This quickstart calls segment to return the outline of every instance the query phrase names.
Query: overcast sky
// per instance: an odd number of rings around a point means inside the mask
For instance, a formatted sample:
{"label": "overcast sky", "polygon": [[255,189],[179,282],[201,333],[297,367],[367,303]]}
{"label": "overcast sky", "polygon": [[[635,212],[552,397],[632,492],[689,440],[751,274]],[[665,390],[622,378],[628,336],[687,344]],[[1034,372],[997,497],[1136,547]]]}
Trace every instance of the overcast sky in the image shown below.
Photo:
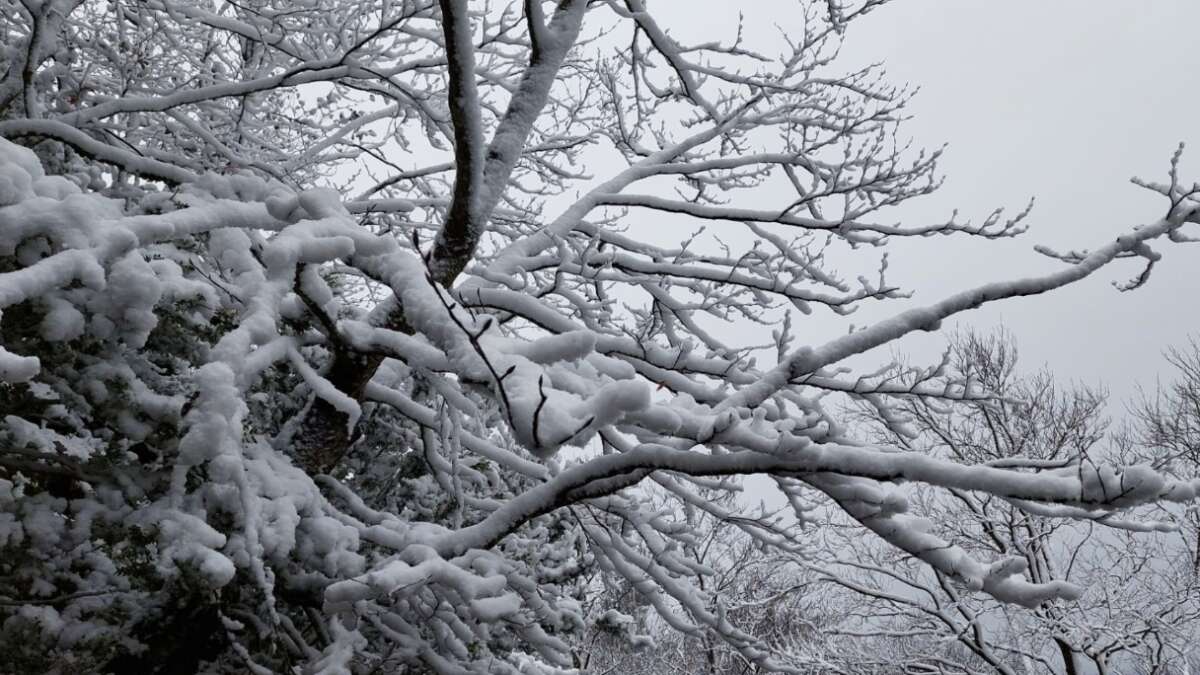
{"label": "overcast sky", "polygon": [[[1190,143],[1183,164],[1185,178],[1200,181],[1200,94],[1193,78],[1200,68],[1195,32],[1200,23],[1200,2],[1185,0],[1007,0],[896,0],[857,23],[848,33],[843,55],[847,67],[882,60],[892,81],[921,87],[905,131],[926,148],[949,144],[941,169],[948,179],[942,191],[905,210],[906,220],[944,220],[952,208],[981,218],[998,205],[1019,211],[1031,197],[1037,197],[1029,233],[1011,242],[972,241],[964,237],[914,240],[893,244],[891,280],[918,291],[912,302],[927,303],[972,283],[1042,273],[1059,264],[1032,252],[1035,243],[1062,248],[1091,248],[1136,225],[1163,215],[1166,201],[1129,183],[1131,175],[1162,181],[1178,141]],[[964,315],[964,322],[986,329],[1002,324],[1018,337],[1026,369],[1046,363],[1064,377],[1106,382],[1117,399],[1131,395],[1135,381],[1152,386],[1157,375],[1168,375],[1161,350],[1200,332],[1200,245],[1156,247],[1165,255],[1146,288],[1121,294],[1110,284],[1141,272],[1132,261],[1113,266],[1074,286],[1040,298],[1010,300]],[[739,7],[745,13],[749,40],[770,40],[772,21],[786,29],[796,14],[793,1],[765,0],[744,3],[696,2],[660,0],[650,6],[679,37],[728,35]],[[944,338],[924,336],[907,339],[901,348],[931,359]],[[861,324],[899,310],[899,303],[883,303],[860,313]]]}

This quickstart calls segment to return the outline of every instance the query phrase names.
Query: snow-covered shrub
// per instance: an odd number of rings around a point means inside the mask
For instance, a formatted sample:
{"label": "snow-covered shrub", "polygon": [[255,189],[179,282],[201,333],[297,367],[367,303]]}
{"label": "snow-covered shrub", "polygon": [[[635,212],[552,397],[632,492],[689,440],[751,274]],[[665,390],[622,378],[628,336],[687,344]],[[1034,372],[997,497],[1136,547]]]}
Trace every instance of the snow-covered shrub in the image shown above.
{"label": "snow-covered shrub", "polygon": [[[335,229],[356,227],[348,218],[277,222],[263,203],[249,202],[267,183],[242,177],[164,200],[150,192],[155,214],[129,214],[120,202],[46,178],[33,152],[0,139],[0,166],[19,188],[0,210],[3,359],[3,471],[0,478],[0,567],[8,607],[0,632],[13,672],[76,672],[99,664],[123,672],[232,658],[245,649],[274,667],[298,656],[277,645],[308,646],[301,634],[331,630],[305,613],[342,603],[348,609],[381,593],[388,603],[436,612],[447,599],[466,608],[464,615],[414,623],[407,629],[458,645],[457,658],[519,661],[530,644],[563,651],[560,637],[581,623],[574,598],[582,555],[578,538],[560,517],[546,516],[490,553],[478,552],[452,565],[420,541],[451,523],[461,525],[479,518],[478,505],[448,504],[419,457],[393,444],[412,430],[393,414],[373,414],[363,424],[365,446],[380,447],[404,475],[368,463],[346,481],[388,511],[376,512],[344,486],[327,495],[270,440],[305,403],[305,376],[319,389],[321,380],[305,360],[324,358],[303,330],[288,331],[286,318],[299,259],[344,249]],[[356,628],[328,638],[329,657],[376,631],[403,631],[368,613]],[[474,459],[478,487],[496,496],[521,488],[521,480]],[[289,235],[289,227],[333,235],[306,241]],[[370,236],[353,233],[352,237],[387,251]],[[417,386],[408,372],[397,386]],[[257,228],[281,230],[268,240]],[[339,579],[338,593],[321,594]]]}

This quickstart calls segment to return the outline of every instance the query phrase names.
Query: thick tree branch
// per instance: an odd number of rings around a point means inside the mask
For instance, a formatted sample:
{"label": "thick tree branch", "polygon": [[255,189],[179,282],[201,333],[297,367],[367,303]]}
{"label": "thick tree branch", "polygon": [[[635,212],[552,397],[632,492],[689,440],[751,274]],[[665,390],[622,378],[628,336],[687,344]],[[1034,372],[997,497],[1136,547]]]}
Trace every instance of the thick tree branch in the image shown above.
{"label": "thick tree branch", "polygon": [[[445,223],[436,240],[430,259],[430,268],[436,281],[448,287],[468,263],[524,149],[537,117],[545,106],[558,71],[578,35],[587,3],[583,0],[566,0],[560,4],[549,25],[540,31],[531,53],[530,61],[488,146],[484,157],[473,77],[473,49],[470,43],[464,0],[441,0],[444,15],[454,17],[443,22],[451,81],[450,94],[452,118],[455,126],[456,174],[453,202]],[[530,22],[537,23],[535,13],[531,13]]]}
{"label": "thick tree branch", "polygon": [[[428,267],[436,282],[448,288],[470,261],[527,142],[538,115],[545,106],[558,71],[579,33],[587,4],[585,0],[563,0],[532,51],[529,63],[485,154],[474,75],[474,53],[466,0],[440,0],[450,81],[449,100],[455,138],[455,182],[450,208],[429,255]],[[338,411],[317,400],[306,415],[297,439],[298,450],[309,471],[327,471],[345,454],[350,440]],[[339,351],[330,367],[329,380],[358,400],[383,359]],[[390,298],[374,315],[380,323],[396,330],[404,330],[406,323],[396,299]]]}
{"label": "thick tree branch", "polygon": [[455,176],[452,200],[444,224],[435,241],[430,267],[437,282],[448,286],[473,254],[485,226],[475,217],[479,211],[478,203],[482,196],[484,161],[483,133],[479,100],[475,82],[474,46],[466,0],[440,0],[442,23],[448,67],[448,102],[454,135]]}

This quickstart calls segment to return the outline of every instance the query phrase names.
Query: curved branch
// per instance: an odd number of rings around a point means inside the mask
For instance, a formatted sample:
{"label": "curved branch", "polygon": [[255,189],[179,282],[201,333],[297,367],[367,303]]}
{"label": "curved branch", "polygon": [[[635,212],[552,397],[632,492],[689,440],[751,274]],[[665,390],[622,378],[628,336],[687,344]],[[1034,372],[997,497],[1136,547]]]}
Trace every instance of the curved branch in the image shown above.
{"label": "curved branch", "polygon": [[71,126],[55,120],[41,120],[19,119],[0,121],[0,136],[11,138],[29,136],[53,139],[68,145],[80,153],[95,160],[118,167],[128,172],[150,180],[155,180],[174,185],[189,182],[198,178],[197,174],[183,168],[106,144]]}

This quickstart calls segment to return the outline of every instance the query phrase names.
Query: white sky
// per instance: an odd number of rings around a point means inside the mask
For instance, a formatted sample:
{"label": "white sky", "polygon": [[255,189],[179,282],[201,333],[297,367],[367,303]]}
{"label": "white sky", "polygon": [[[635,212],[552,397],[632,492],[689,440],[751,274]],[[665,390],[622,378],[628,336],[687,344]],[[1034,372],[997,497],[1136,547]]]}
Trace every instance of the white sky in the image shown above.
{"label": "white sky", "polygon": [[[1200,21],[1200,2],[1177,0],[895,0],[851,27],[843,53],[846,68],[874,61],[884,62],[892,82],[920,86],[905,132],[926,148],[950,144],[941,166],[947,180],[941,192],[905,209],[906,221],[944,220],[953,208],[980,219],[998,205],[1018,212],[1033,195],[1037,200],[1028,234],[1008,242],[972,241],[965,237],[942,237],[893,243],[889,280],[918,291],[911,302],[926,303],[975,283],[1054,270],[1058,263],[1031,252],[1036,243],[1060,249],[1094,247],[1112,236],[1165,213],[1166,201],[1128,183],[1132,175],[1165,181],[1169,158],[1179,141],[1190,142],[1183,163],[1185,179],[1200,180],[1200,91],[1192,80],[1200,65],[1196,36]],[[1110,284],[1141,272],[1132,261],[1116,265],[1077,285],[1042,297],[1011,300],[964,315],[962,322],[987,329],[1003,323],[1018,338],[1026,369],[1047,363],[1063,377],[1108,384],[1115,401],[1133,395],[1135,381],[1152,386],[1157,375],[1169,376],[1161,351],[1200,331],[1200,245],[1158,247],[1165,256],[1146,288],[1119,294]],[[773,40],[772,21],[786,30],[796,8],[792,0],[755,0],[746,3],[684,0],[656,0],[650,8],[680,41],[731,35],[739,8],[746,16],[748,42]],[[942,336],[921,336],[905,340],[902,350],[929,361],[941,350]],[[861,325],[903,308],[903,302],[887,302],[862,309],[856,319]]]}

